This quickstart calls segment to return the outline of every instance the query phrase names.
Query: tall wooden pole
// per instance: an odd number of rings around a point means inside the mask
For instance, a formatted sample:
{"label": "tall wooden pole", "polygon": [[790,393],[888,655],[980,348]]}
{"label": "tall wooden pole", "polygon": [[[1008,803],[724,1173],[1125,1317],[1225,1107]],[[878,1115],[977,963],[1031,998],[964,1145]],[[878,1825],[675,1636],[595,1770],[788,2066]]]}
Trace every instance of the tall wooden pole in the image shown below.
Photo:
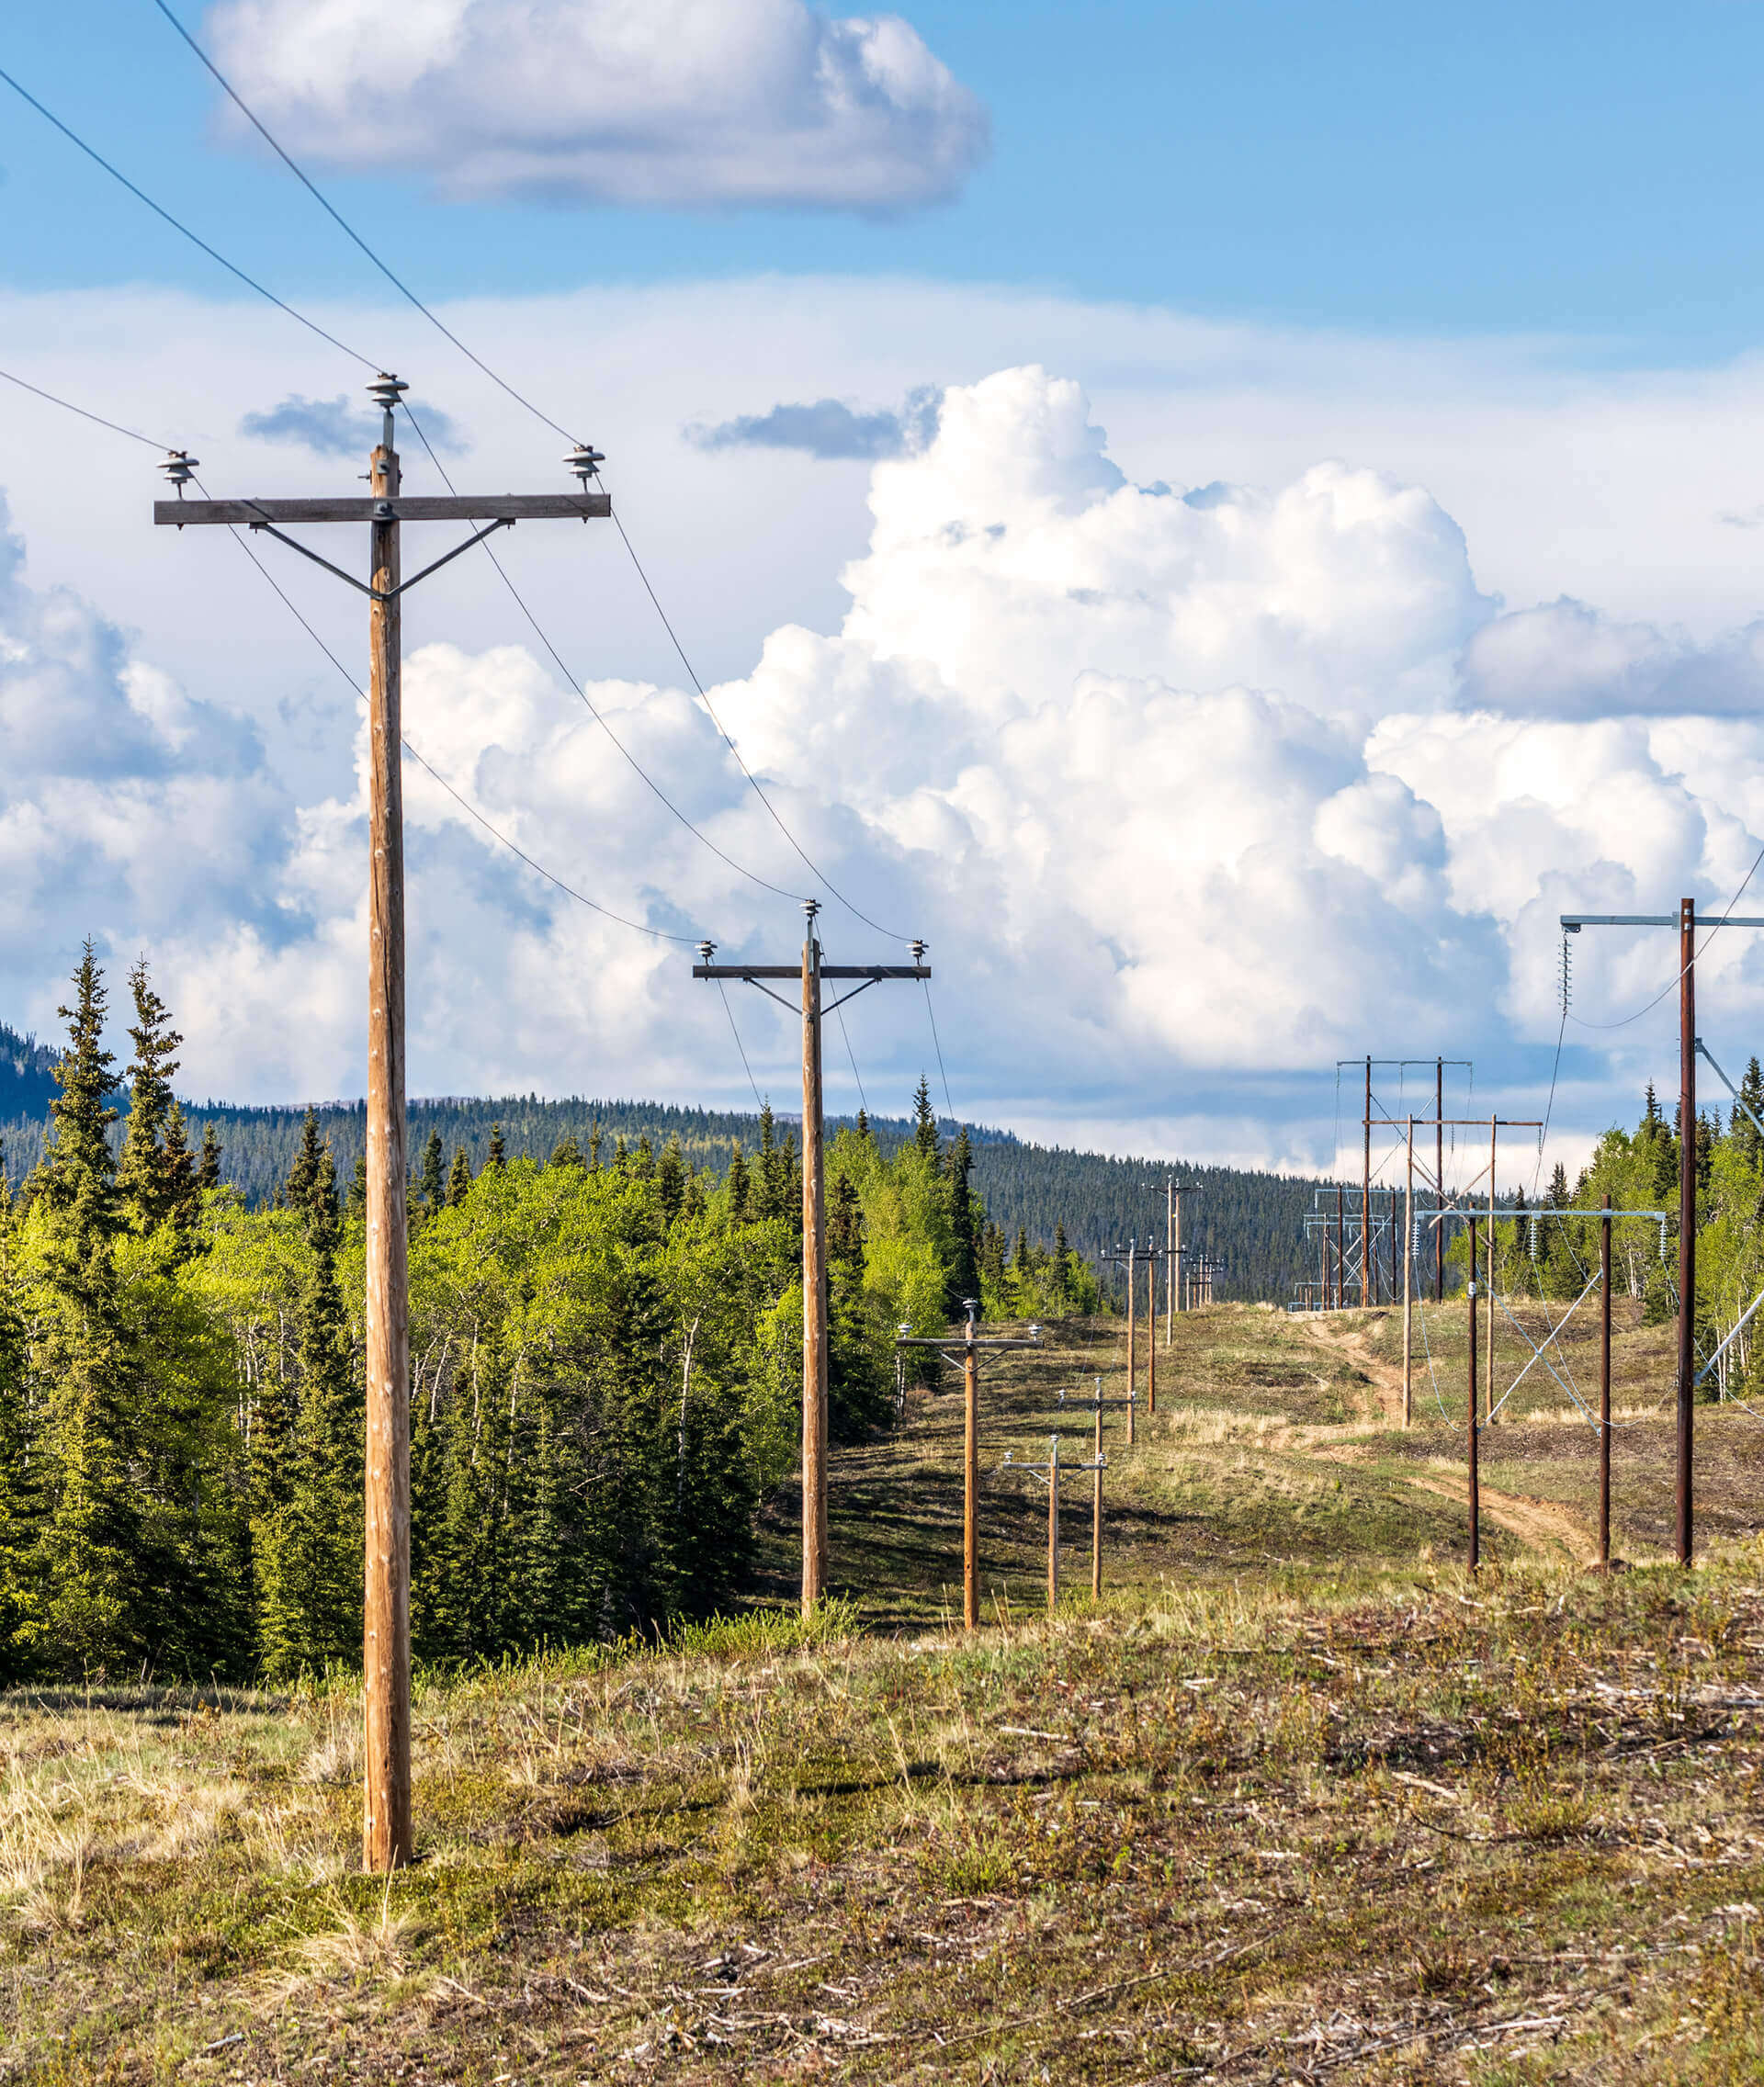
{"label": "tall wooden pole", "polygon": [[1059,1438],[1057,1433],[1050,1438],[1048,1470],[1048,1525],[1047,1603],[1050,1620],[1057,1615],[1058,1587],[1059,1452]]}
{"label": "tall wooden pole", "polygon": [[1474,1574],[1479,1567],[1479,1517],[1477,1326],[1476,1270],[1477,1263],[1476,1216],[1470,1214],[1467,1221],[1468,1248],[1468,1317],[1467,1489],[1469,1519],[1468,1566]]}
{"label": "tall wooden pole", "polygon": [[1148,1322],[1147,1328],[1148,1407],[1148,1416],[1156,1413],[1156,1321],[1155,1274],[1158,1258],[1155,1247],[1148,1246],[1147,1261],[1148,1272]]}
{"label": "tall wooden pole", "polygon": [[1679,1565],[1689,1567],[1692,1553],[1692,1498],[1697,1150],[1694,976],[1695,944],[1695,900],[1684,897],[1680,905],[1680,1145],[1677,1443],[1677,1550]]}
{"label": "tall wooden pole", "polygon": [[1374,1302],[1372,1287],[1371,1230],[1370,1216],[1370,1144],[1372,1089],[1372,1061],[1369,1055],[1365,1065],[1365,1102],[1363,1130],[1363,1195],[1361,1220],[1362,1267],[1360,1287],[1362,1306],[1365,1307]]}
{"label": "tall wooden pole", "polygon": [[[369,965],[367,1134],[364,1694],[364,1867],[379,1874],[410,1862],[413,1852],[410,1765],[410,1522],[403,867],[401,826],[401,694],[400,525],[394,518],[371,524]],[[369,457],[373,498],[395,499],[401,477],[390,409],[384,412],[382,441]]]}
{"label": "tall wooden pole", "polygon": [[978,1405],[977,1300],[966,1301],[965,1396],[964,1570],[964,1622],[968,1632],[978,1629],[979,1619],[978,1571]]}
{"label": "tall wooden pole", "polygon": [[829,1340],[827,1323],[820,1000],[820,949],[814,931],[818,901],[803,902],[808,919],[801,970],[803,1129],[803,1197],[802,1611],[808,1617],[824,1594],[828,1563],[826,1463]]}
{"label": "tall wooden pole", "polygon": [[1402,1257],[1404,1348],[1403,1370],[1403,1424],[1406,1429],[1410,1425],[1412,1407],[1412,1290],[1414,1187],[1414,1120],[1412,1114],[1408,1120],[1407,1148],[1407,1181]]}
{"label": "tall wooden pole", "polygon": [[1487,1417],[1492,1423],[1495,1404],[1495,1368],[1496,1186],[1497,1118],[1490,1116],[1490,1157],[1488,1200],[1488,1224],[1486,1252],[1487,1303]]}
{"label": "tall wooden pole", "polygon": [[[1443,1179],[1443,1059],[1436,1060],[1436,1099],[1435,1120],[1436,1140],[1435,1201],[1436,1213],[1442,1208],[1445,1201]],[[1434,1231],[1434,1303],[1439,1305],[1443,1300],[1444,1224],[1436,1217]]]}
{"label": "tall wooden pole", "polygon": [[[1611,1219],[1607,1213],[1600,1222],[1600,1384],[1599,1551],[1600,1568],[1609,1571],[1611,1553],[1610,1513],[1611,1509]],[[1603,1210],[1609,1214],[1611,1205],[1609,1190],[1603,1196]]]}

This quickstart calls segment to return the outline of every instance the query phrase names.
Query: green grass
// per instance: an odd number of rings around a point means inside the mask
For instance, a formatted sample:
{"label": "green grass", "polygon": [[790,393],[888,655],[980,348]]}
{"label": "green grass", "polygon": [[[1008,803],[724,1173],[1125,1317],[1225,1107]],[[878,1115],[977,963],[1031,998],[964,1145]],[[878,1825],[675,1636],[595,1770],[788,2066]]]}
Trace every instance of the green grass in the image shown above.
{"label": "green grass", "polygon": [[[418,1865],[385,1883],[358,1874],[358,1699],[336,1678],[287,1692],[58,1689],[0,1698],[0,2081],[1256,2081],[1739,2082],[1763,2074],[1764,1546],[1736,1536],[1691,1576],[1655,1564],[1600,1578],[1492,1531],[1493,1562],[1473,1582],[1453,1564],[1464,1507],[1412,1483],[1440,1471],[1415,1437],[1375,1426],[1373,1374],[1276,1314],[1223,1308],[1186,1324],[1130,1452],[1110,1416],[1104,1601],[1088,1600],[1088,1481],[1070,1491],[1067,1600],[1042,1620],[1044,1495],[996,1466],[1045,1442],[1053,1390],[1108,1364],[1107,1329],[1057,1328],[1047,1350],[988,1375],[984,1539],[989,1627],[969,1642],[942,1620],[958,1575],[957,1398],[917,1395],[902,1436],[839,1452],[831,1550],[841,1598],[806,1627],[786,1603],[791,1528],[780,1513],[753,1607],[672,1635],[418,1683],[413,1716]],[[1498,1427],[1490,1470],[1541,1498],[1557,1422]],[[1712,1427],[1710,1490],[1744,1492],[1744,1461]],[[1651,1436],[1625,1466],[1637,1513],[1659,1488]]]}

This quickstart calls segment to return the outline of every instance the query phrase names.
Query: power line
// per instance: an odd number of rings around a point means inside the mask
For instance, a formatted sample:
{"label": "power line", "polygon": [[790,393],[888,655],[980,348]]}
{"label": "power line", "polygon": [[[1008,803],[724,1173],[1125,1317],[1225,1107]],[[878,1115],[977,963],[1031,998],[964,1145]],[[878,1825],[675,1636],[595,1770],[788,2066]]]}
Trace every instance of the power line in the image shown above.
{"label": "power line", "polygon": [[164,1],[154,0],[154,5],[251,125],[342,231],[389,282],[466,357],[510,397],[567,441],[576,444],[580,438],[550,419],[470,349],[417,297],[344,218],[265,126]]}
{"label": "power line", "polygon": [[942,1081],[945,1094],[946,1106],[952,1122],[956,1119],[934,1017],[928,978],[922,981],[928,1015]]}
{"label": "power line", "polygon": [[47,391],[4,369],[0,369],[0,378],[54,405],[94,423],[151,447],[171,454],[171,446],[162,444],[133,430],[113,422]]}
{"label": "power line", "polygon": [[[694,947],[699,937],[670,933],[626,918],[578,890],[530,856],[464,797],[405,738],[401,738],[402,749],[469,816],[532,870],[571,897],[617,924],[660,940]],[[359,694],[358,682],[298,607],[236,526],[229,525],[230,534],[303,628],[356,694]],[[207,491],[199,479],[193,479],[207,498]]]}
{"label": "power line", "polygon": [[834,1010],[840,1026],[859,1093],[861,1107],[867,1111],[866,1099],[840,1003],[834,1002]]}
{"label": "power line", "polygon": [[0,78],[71,142],[166,223],[243,283],[331,345],[372,370],[379,365],[341,341],[235,265],[153,198],[51,111],[9,73],[0,68]]}
{"label": "power line", "polygon": [[1612,1022],[1592,1022],[1570,1014],[1566,1018],[1575,1020],[1579,1026],[1597,1031],[1611,1031],[1625,1026],[1640,1018],[1660,1003],[1679,983],[1700,956],[1706,952],[1716,930],[1725,922],[1764,861],[1764,849],[1760,849],[1721,916],[1713,923],[1702,943],[1669,982],[1649,1001],[1631,1014]]}
{"label": "power line", "polygon": [[753,1077],[739,1032],[723,981],[719,977],[717,981],[741,1061],[758,1106],[763,1112],[764,1103]]}
{"label": "power line", "polygon": [[[639,778],[678,821],[729,868],[774,895],[792,900],[801,897],[775,885],[736,861],[709,838],[663,791],[628,750],[564,661],[487,541],[483,547],[505,586],[560,672],[599,726]],[[405,405],[405,415],[450,493],[456,489],[415,417]]]}
{"label": "power line", "polygon": [[[545,425],[574,445],[580,439],[544,412],[456,335],[387,264],[327,198],[237,92],[164,0],[153,0],[155,6],[255,130],[345,234],[399,292],[485,376]],[[808,856],[777,810],[721,723],[617,513],[612,518],[639,579],[696,693],[743,774],[790,846],[831,897],[864,924],[890,940],[907,940],[905,935],[882,926],[842,893]]]}

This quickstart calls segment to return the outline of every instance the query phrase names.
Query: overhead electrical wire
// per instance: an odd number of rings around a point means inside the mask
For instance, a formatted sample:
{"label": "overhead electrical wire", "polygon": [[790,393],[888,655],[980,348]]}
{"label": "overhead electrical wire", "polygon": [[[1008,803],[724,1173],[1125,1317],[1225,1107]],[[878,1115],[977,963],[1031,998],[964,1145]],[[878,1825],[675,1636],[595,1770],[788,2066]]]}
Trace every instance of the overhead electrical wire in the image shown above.
{"label": "overhead electrical wire", "polygon": [[[528,854],[491,821],[443,776],[407,739],[401,736],[402,749],[473,820],[532,870],[571,898],[624,927],[656,939],[695,947],[699,937],[676,934],[624,917],[577,889]],[[277,581],[237,526],[229,525],[229,533],[355,694],[359,694],[359,683]],[[207,491],[193,473],[193,480],[208,498]]]}
{"label": "overhead electrical wire", "polygon": [[349,346],[222,255],[174,214],[154,200],[48,108],[10,73],[0,68],[0,78],[73,144],[156,215],[236,278],[332,346],[370,369],[378,369],[380,365]]}
{"label": "overhead electrical wire", "polygon": [[[545,425],[574,445],[581,438],[549,417],[454,333],[390,266],[329,200],[246,103],[164,0],[153,0],[153,5],[255,130],[345,234],[399,292],[485,376]],[[639,579],[698,696],[752,788],[797,856],[832,898],[873,931],[898,942],[911,939],[901,932],[885,928],[852,901],[808,856],[777,810],[722,724],[652,584],[619,515],[613,513],[614,523]]]}
{"label": "overhead electrical wire", "polygon": [[[684,812],[638,762],[563,660],[487,540],[482,546],[507,589],[561,674],[619,752],[661,803],[695,838],[729,868],[775,896],[797,901],[801,896],[772,884],[729,855]],[[404,413],[450,493],[457,490],[414,415],[404,406]]]}
{"label": "overhead electrical wire", "polygon": [[719,977],[717,981],[734,1039],[757,1104],[763,1112],[765,1105],[753,1077],[727,993],[724,982]]}
{"label": "overhead electrical wire", "polygon": [[549,418],[462,342],[393,271],[345,220],[265,126],[164,0],[154,0],[155,6],[259,135],[356,247],[394,288],[488,378],[555,433],[575,445],[580,438]]}
{"label": "overhead electrical wire", "polygon": [[89,422],[166,454],[171,454],[171,446],[164,444],[61,398],[4,369],[0,369],[1,378]]}
{"label": "overhead electrical wire", "polygon": [[929,979],[922,980],[924,990],[926,1007],[947,1109],[952,1122],[956,1120],[953,1105],[932,1001]]}
{"label": "overhead electrical wire", "polygon": [[845,1044],[860,1099],[860,1105],[867,1113],[867,1103],[863,1084],[847,1029],[843,1018],[842,1006],[835,1001],[834,1010]]}
{"label": "overhead electrical wire", "polygon": [[1626,1026],[1653,1010],[1678,986],[1700,956],[1707,951],[1716,931],[1724,924],[1764,862],[1764,849],[1760,849],[1722,914],[1710,924],[1708,933],[1690,959],[1654,998],[1632,1013],[1613,1022],[1592,1022],[1569,1013],[1566,1018],[1575,1020],[1578,1026],[1598,1031],[1611,1031]]}

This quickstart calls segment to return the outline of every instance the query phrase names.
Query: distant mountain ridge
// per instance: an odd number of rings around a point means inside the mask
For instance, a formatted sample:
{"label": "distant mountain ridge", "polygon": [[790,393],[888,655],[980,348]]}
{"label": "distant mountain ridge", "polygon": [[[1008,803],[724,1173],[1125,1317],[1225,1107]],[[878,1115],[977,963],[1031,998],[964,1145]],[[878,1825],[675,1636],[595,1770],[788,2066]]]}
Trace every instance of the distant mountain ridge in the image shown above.
{"label": "distant mountain ridge", "polygon": [[0,1122],[45,1115],[51,1097],[58,1091],[52,1069],[58,1062],[58,1054],[28,1033],[21,1033],[0,1022]]}

